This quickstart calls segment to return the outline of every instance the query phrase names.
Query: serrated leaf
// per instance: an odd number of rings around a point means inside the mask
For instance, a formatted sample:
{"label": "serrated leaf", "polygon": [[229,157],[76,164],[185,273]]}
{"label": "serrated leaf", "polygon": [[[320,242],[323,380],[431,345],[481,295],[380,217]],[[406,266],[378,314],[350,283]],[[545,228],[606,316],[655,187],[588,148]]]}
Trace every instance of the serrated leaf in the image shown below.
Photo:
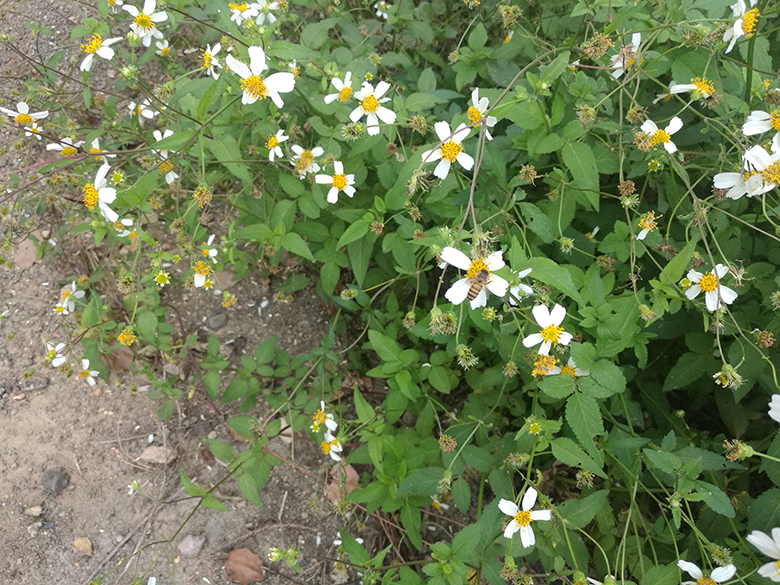
{"label": "serrated leaf", "polygon": [[353,223],[344,231],[339,240],[336,247],[340,248],[361,238],[368,232],[370,223],[362,219]]}
{"label": "serrated leaf", "polygon": [[260,499],[257,485],[253,477],[248,473],[243,473],[238,479],[238,484],[239,488],[246,499],[257,506],[262,508],[262,502]]}
{"label": "serrated leaf", "polygon": [[583,528],[608,504],[609,490],[601,490],[590,495],[584,498],[567,500],[558,507],[559,514],[569,522],[578,527]]}
{"label": "serrated leaf", "polygon": [[655,585],[676,585],[679,581],[679,571],[675,563],[671,563],[668,565],[663,565],[651,567],[647,572],[642,580],[643,582],[652,583]]}
{"label": "serrated leaf", "polygon": [[572,467],[581,468],[607,480],[607,475],[603,470],[582,448],[577,445],[570,438],[562,437],[551,442],[552,449],[554,457],[563,463]]}
{"label": "serrated leaf", "polygon": [[215,139],[211,140],[206,140],[206,145],[208,149],[221,164],[223,164],[228,171],[243,182],[245,186],[251,185],[253,181],[252,176],[248,169],[247,165],[243,163],[243,158],[237,141],[232,135],[225,132],[217,133],[215,129]]}
{"label": "serrated leaf", "polygon": [[548,218],[546,214],[534,204],[521,202],[517,204],[526,223],[531,231],[537,235],[545,243],[552,243],[556,238],[556,228],[552,221]]}
{"label": "serrated leaf", "polygon": [[567,295],[580,305],[584,306],[585,304],[573,281],[570,273],[564,268],[560,266],[550,259],[541,257],[534,257],[527,260],[524,265],[524,268],[532,268],[533,272],[531,274],[534,279],[554,287]]}
{"label": "serrated leaf", "polygon": [[290,232],[281,237],[280,243],[283,248],[292,253],[307,259],[313,262],[315,260],[307,244],[299,234],[292,232]]}
{"label": "serrated leaf", "polygon": [[371,346],[383,361],[388,362],[400,360],[401,349],[397,342],[378,331],[374,330],[369,330],[368,335]]}
{"label": "serrated leaf", "polygon": [[626,388],[626,379],[619,367],[610,361],[604,360],[598,360],[589,366],[590,375],[601,387],[613,394],[623,392]]}
{"label": "serrated leaf", "polygon": [[462,478],[459,478],[452,483],[452,494],[455,505],[461,513],[466,513],[470,503],[470,490],[468,482]]}
{"label": "serrated leaf", "polygon": [[564,51],[557,56],[555,60],[541,69],[540,81],[547,84],[548,86],[553,84],[569,66],[570,55],[569,51]]}
{"label": "serrated leaf", "polygon": [[421,524],[421,516],[419,508],[410,504],[408,501],[405,501],[401,513],[401,522],[403,527],[406,531],[406,535],[414,546],[419,550],[422,548],[422,540],[420,532]]}
{"label": "serrated leaf", "polygon": [[566,420],[574,432],[581,445],[589,452],[595,448],[593,437],[605,434],[601,413],[597,402],[595,398],[580,393],[576,393],[568,398],[566,406]]}
{"label": "serrated leaf", "polygon": [[599,175],[594,154],[590,146],[580,142],[572,142],[567,144],[562,148],[561,153],[564,163],[574,179],[570,188],[579,189],[596,212],[599,210]]}
{"label": "serrated leaf", "polygon": [[437,493],[438,486],[443,476],[444,469],[436,467],[431,467],[416,471],[403,479],[395,495],[396,499],[400,499],[409,495],[418,495],[429,496]]}
{"label": "serrated leaf", "polygon": [[541,380],[538,383],[539,388],[547,395],[555,399],[560,399],[565,398],[573,393],[575,388],[572,378],[569,375],[566,374],[562,375],[556,375],[546,376]]}
{"label": "serrated leaf", "polygon": [[715,371],[715,361],[711,354],[701,354],[689,352],[682,355],[671,369],[664,382],[663,391],[668,391],[682,388],[692,383],[705,375]]}
{"label": "serrated leaf", "polygon": [[354,397],[355,409],[360,423],[366,423],[373,419],[375,415],[375,411],[370,405],[362,396],[356,384],[355,386],[353,395]]}

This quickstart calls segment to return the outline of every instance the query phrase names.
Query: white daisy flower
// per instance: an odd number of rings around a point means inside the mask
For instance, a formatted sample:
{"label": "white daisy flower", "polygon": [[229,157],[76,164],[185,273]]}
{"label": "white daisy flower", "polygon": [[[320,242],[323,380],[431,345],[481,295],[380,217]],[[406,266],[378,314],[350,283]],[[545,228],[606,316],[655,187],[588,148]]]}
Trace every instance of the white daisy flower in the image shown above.
{"label": "white daisy flower", "polygon": [[693,283],[685,292],[686,297],[690,300],[694,299],[703,291],[705,294],[705,301],[707,309],[711,312],[716,311],[720,306],[721,301],[726,304],[730,305],[738,296],[736,292],[719,282],[728,272],[728,268],[721,264],[717,264],[713,271],[703,274],[692,269],[687,274],[687,279]]}
{"label": "white daisy flower", "polygon": [[276,16],[270,11],[278,10],[279,6],[277,1],[269,2],[266,0],[260,0],[253,5],[258,10],[258,14],[256,20],[256,25],[265,25],[266,21],[267,21],[269,25],[277,21]]}
{"label": "white daisy flower", "polygon": [[219,76],[220,68],[220,64],[216,56],[221,51],[221,44],[217,43],[212,47],[207,44],[206,49],[202,50],[202,54],[201,56],[202,62],[201,69],[205,69],[207,73],[217,80]]}
{"label": "white daisy flower", "polygon": [[324,96],[324,102],[327,104],[333,103],[337,98],[340,102],[346,102],[351,96],[353,94],[351,77],[353,73],[347,72],[343,81],[335,77],[331,79],[331,83],[337,91],[338,93],[331,94]]}
{"label": "white daisy flower", "polygon": [[704,79],[698,77],[691,80],[691,83],[687,84],[678,84],[673,81],[669,88],[669,95],[675,95],[688,92],[692,93],[692,99],[700,99],[709,97],[714,94],[714,89],[711,83]]}
{"label": "white daisy flower", "polygon": [[192,267],[195,273],[193,277],[193,283],[196,288],[203,288],[201,287],[211,288],[206,284],[211,282],[210,273],[211,275],[211,268],[206,263],[199,261]]}
{"label": "white daisy flower", "polygon": [[[159,150],[151,149],[155,152],[163,159],[158,168],[162,174],[164,174],[166,182],[169,186],[174,181],[180,176],[173,170],[174,167],[172,162],[168,160],[168,149],[163,149]],[[158,142],[174,134],[173,130],[167,129],[163,134],[158,130],[153,131],[153,135],[157,142]]]}
{"label": "white daisy flower", "polygon": [[231,12],[230,20],[236,23],[237,26],[241,26],[245,21],[258,16],[259,12],[255,3],[249,4],[246,2],[236,3],[230,2],[228,5]]}
{"label": "white daisy flower", "polygon": [[427,151],[422,154],[422,162],[431,162],[440,160],[434,171],[434,175],[443,180],[448,176],[451,166],[456,160],[467,171],[472,169],[475,160],[463,151],[462,142],[470,134],[470,129],[464,124],[459,125],[456,131],[452,133],[448,122],[441,121],[434,124],[435,131],[441,142],[440,146],[435,149]]}
{"label": "white daisy flower", "polygon": [[355,99],[359,100],[359,105],[350,115],[350,119],[353,123],[359,121],[365,114],[366,118],[367,133],[371,136],[379,134],[379,120],[387,124],[393,124],[396,119],[396,114],[391,110],[381,105],[382,104],[390,101],[390,97],[382,97],[391,87],[389,83],[382,81],[378,83],[375,90],[372,84],[366,81],[355,95]]}
{"label": "white daisy flower", "polygon": [[[772,529],[772,536],[771,538],[765,533],[755,530],[750,533],[746,538],[746,540],[764,554],[773,559],[780,560],[780,528],[776,527]],[[762,576],[774,582],[780,582],[780,562],[771,562],[765,564],[758,569],[758,573]]]}
{"label": "white daisy flower", "polygon": [[436,495],[430,495],[432,501],[431,504],[435,509],[440,511],[443,510],[448,510],[450,506],[447,504],[441,503]]}
{"label": "white daisy flower", "polygon": [[776,109],[769,113],[762,111],[752,111],[747,118],[746,122],[742,125],[742,131],[744,135],[749,136],[760,134],[769,131],[773,131],[780,132],[780,109]]}
{"label": "white daisy flower", "polygon": [[344,174],[343,165],[341,161],[334,161],[334,176],[322,174],[315,175],[315,182],[319,184],[330,184],[331,187],[327,195],[327,202],[334,204],[337,202],[339,192],[344,192],[347,196],[352,197],[356,191],[354,187],[354,174]]}
{"label": "white daisy flower", "polygon": [[67,346],[63,343],[60,343],[55,346],[50,343],[46,343],[47,352],[46,355],[46,359],[50,362],[52,367],[56,368],[63,364],[67,362],[67,358],[62,354],[62,350]]}
{"label": "white daisy flower", "polygon": [[721,567],[716,568],[710,573],[709,578],[705,581],[705,577],[702,571],[696,564],[682,560],[678,560],[677,566],[696,580],[683,582],[683,585],[697,585],[697,583],[703,583],[707,582],[722,583],[731,579],[736,572],[736,567],[731,564]]}
{"label": "white daisy flower", "polygon": [[99,157],[103,160],[104,163],[107,162],[107,158],[114,158],[118,155],[114,154],[104,154],[100,147],[99,138],[95,138],[91,143],[91,147],[89,153],[94,156]]}
{"label": "white daisy flower", "polygon": [[279,144],[286,141],[290,138],[284,134],[284,130],[280,129],[274,136],[266,137],[266,142],[265,146],[269,149],[269,156],[268,154],[269,161],[274,162],[276,157],[281,158],[285,155],[284,154]]}
{"label": "white daisy flower", "polygon": [[769,410],[768,415],[774,420],[780,423],[780,394],[774,394],[769,404]]}
{"label": "white daisy flower", "polygon": [[[726,196],[732,199],[738,199],[745,195],[751,197],[765,193],[773,189],[776,183],[772,181],[773,167],[780,157],[780,153],[769,154],[763,147],[756,145],[747,150],[743,157],[743,172],[726,172],[716,174],[714,178],[714,186],[719,189],[728,189]],[[764,173],[767,169],[771,169],[769,173]],[[776,135],[780,139],[780,134]],[[773,146],[777,140],[773,142]]]}
{"label": "white daisy flower", "polygon": [[154,277],[155,282],[158,288],[162,288],[170,282],[170,274],[164,270],[160,270]]}
{"label": "white daisy flower", "polygon": [[82,371],[78,374],[78,378],[85,380],[89,385],[94,386],[96,383],[94,377],[99,375],[99,371],[89,369],[90,361],[84,357],[81,361],[81,365]]}
{"label": "white daisy flower", "polygon": [[118,214],[109,207],[109,204],[113,202],[116,198],[116,188],[107,187],[106,175],[110,169],[110,165],[106,164],[101,166],[96,175],[94,183],[86,184],[83,188],[83,194],[85,206],[92,211],[97,205],[101,214],[105,219],[111,223],[115,222],[118,218]]}
{"label": "white daisy flower", "polygon": [[548,355],[551,348],[555,345],[568,345],[574,336],[564,330],[560,325],[566,315],[566,309],[557,303],[550,312],[545,305],[537,305],[532,309],[532,313],[537,323],[541,329],[540,333],[535,333],[528,336],[523,339],[523,345],[528,348],[541,344],[539,351],[539,355]]}
{"label": "white daisy flower", "polygon": [[218,249],[212,246],[216,235],[211,233],[201,253],[204,258],[210,259],[213,264],[217,264],[218,262],[217,258],[218,254]]}
{"label": "white daisy flower", "polygon": [[138,116],[139,123],[142,123],[144,119],[150,120],[160,113],[151,109],[151,100],[147,98],[137,104],[135,102],[131,101],[128,107],[131,113]]}
{"label": "white daisy flower", "polygon": [[376,11],[376,16],[381,18],[388,19],[388,9],[392,7],[392,5],[389,5],[386,1],[382,0],[382,1],[375,3],[373,7]]}
{"label": "white daisy flower", "polygon": [[529,487],[523,497],[522,502],[522,509],[517,506],[512,500],[501,499],[498,505],[499,509],[504,513],[512,517],[504,532],[504,536],[511,539],[514,534],[519,531],[523,547],[527,548],[535,544],[535,536],[531,524],[532,521],[549,521],[552,517],[552,510],[531,510],[536,502],[538,494],[534,487]]}
{"label": "white daisy flower", "polygon": [[155,45],[157,48],[156,55],[167,58],[170,56],[170,47],[167,39],[162,41],[155,41]]}
{"label": "white daisy flower", "polygon": [[265,52],[261,46],[253,46],[248,49],[250,60],[249,67],[236,59],[231,55],[227,56],[226,61],[229,68],[240,77],[243,90],[242,104],[250,104],[269,96],[278,108],[282,108],[284,104],[279,94],[291,92],[294,88],[295,78],[291,72],[277,72],[265,78],[261,77],[262,72],[267,68]]}
{"label": "white daisy flower", "polygon": [[115,14],[119,12],[125,1],[121,0],[108,0],[108,5],[111,10],[112,14]]}
{"label": "white daisy flower", "polygon": [[655,146],[662,143],[664,147],[669,154],[673,154],[677,149],[676,145],[671,141],[670,136],[674,134],[681,129],[683,124],[681,119],[675,116],[670,121],[667,127],[663,130],[659,129],[655,123],[650,120],[646,120],[641,126],[641,130],[650,137],[650,146]]}
{"label": "white daisy flower", "polygon": [[82,290],[77,290],[75,281],[72,281],[72,285],[66,285],[61,292],[59,304],[63,305],[67,310],[63,312],[66,314],[75,310],[75,303],[74,299],[80,299],[85,296],[85,292]]}
{"label": "white daisy flower", "polygon": [[556,365],[547,375],[567,374],[574,378],[586,376],[590,375],[590,371],[579,368],[571,357],[567,360],[567,365],[563,367]]}
{"label": "white daisy flower", "polygon": [[331,433],[336,431],[338,425],[334,419],[333,414],[325,414],[325,405],[324,401],[321,401],[319,410],[317,410],[313,416],[313,423],[310,427],[313,432],[318,432],[320,425],[324,424]]}
{"label": "white daisy flower", "polygon": [[[473,90],[472,95],[472,105],[467,109],[467,114],[470,124],[474,125],[482,123],[484,114],[489,108],[489,100],[487,97],[479,98],[479,88]],[[484,121],[486,128],[486,136],[487,140],[492,140],[492,137],[488,129],[494,127],[498,120],[493,116],[488,116]],[[474,126],[478,129],[479,129],[479,126]]]}
{"label": "white daisy flower", "polygon": [[314,159],[323,155],[325,151],[320,147],[315,147],[310,150],[306,150],[297,144],[290,147],[294,154],[291,158],[291,164],[294,168],[294,172],[302,179],[308,175],[306,174],[316,173],[320,170],[320,166],[314,162]]}
{"label": "white daisy flower", "polygon": [[324,434],[324,440],[321,444],[321,447],[323,454],[328,454],[335,461],[340,461],[341,457],[337,454],[342,452],[343,448],[339,441],[333,436],[329,430],[326,430]]}
{"label": "white daisy flower", "polygon": [[24,102],[18,102],[16,111],[11,110],[0,106],[0,112],[4,113],[13,119],[13,121],[24,128],[26,136],[35,135],[38,140],[41,140],[40,131],[35,121],[48,117],[49,111],[47,110],[31,113],[28,104]]}
{"label": "white daisy flower", "polygon": [[644,240],[651,231],[657,228],[657,224],[656,219],[660,219],[662,216],[655,217],[655,211],[652,210],[642,215],[638,225],[642,229],[636,237],[637,240]]}
{"label": "white daisy flower", "polygon": [[[519,299],[525,295],[529,295],[533,293],[533,289],[523,283],[517,282],[517,284],[512,285],[509,289],[509,295],[508,300],[511,305],[517,305],[517,301],[514,299]],[[532,269],[528,268],[519,272],[512,271],[513,281],[518,281],[531,273]]]}
{"label": "white daisy flower", "polygon": [[86,56],[80,65],[80,70],[88,72],[92,70],[91,69],[95,55],[96,56],[109,61],[113,59],[116,52],[109,46],[123,39],[120,37],[111,38],[104,40],[99,34],[95,34],[86,41],[86,43],[80,46],[80,50],[86,54]]}
{"label": "white daisy flower", "polygon": [[133,219],[125,218],[112,223],[114,228],[118,232],[116,237],[126,237],[131,236],[136,233],[134,229],[129,229],[133,227],[134,223]]}
{"label": "white daisy flower", "polygon": [[[729,53],[734,47],[738,39],[744,36],[748,38],[753,36],[758,19],[760,15],[758,8],[753,8],[748,10],[744,0],[737,0],[736,4],[731,5],[732,14],[735,19],[733,26],[727,29],[724,33],[722,40],[729,43],[725,53]],[[755,6],[755,0],[751,0],[751,5]]]}
{"label": "white daisy flower", "polygon": [[59,151],[62,157],[67,157],[75,155],[77,153],[77,149],[83,145],[83,141],[79,141],[74,143],[70,137],[64,137],[60,143],[52,143],[46,145],[46,151]]}
{"label": "white daisy flower", "polygon": [[502,256],[504,251],[499,250],[490,254],[487,258],[476,258],[472,260],[464,253],[450,246],[443,248],[440,257],[444,263],[450,264],[466,272],[465,277],[455,282],[445,293],[445,298],[455,305],[459,305],[468,298],[472,310],[485,306],[487,302],[487,290],[497,296],[502,297],[506,295],[509,285],[507,280],[493,273],[505,266]]}
{"label": "white daisy flower", "polygon": [[155,23],[159,23],[167,20],[168,16],[166,12],[155,12],[156,4],[156,0],[145,0],[142,12],[132,5],[124,5],[123,9],[135,18],[130,25],[131,30],[137,34],[141,39],[144,46],[149,47],[153,38],[162,39],[163,35],[156,27]]}
{"label": "white daisy flower", "polygon": [[610,65],[613,70],[612,75],[615,80],[635,66],[637,61],[641,43],[641,33],[633,33],[631,42],[623,47],[616,55],[612,56]]}

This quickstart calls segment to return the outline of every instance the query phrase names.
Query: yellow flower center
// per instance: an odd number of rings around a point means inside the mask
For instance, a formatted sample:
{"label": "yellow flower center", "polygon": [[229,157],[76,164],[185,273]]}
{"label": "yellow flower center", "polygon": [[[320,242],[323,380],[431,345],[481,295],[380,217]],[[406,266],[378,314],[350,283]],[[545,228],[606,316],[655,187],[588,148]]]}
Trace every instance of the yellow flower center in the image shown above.
{"label": "yellow flower center", "polygon": [[701,279],[698,283],[700,287],[705,293],[715,291],[717,287],[717,277],[711,272],[707,272]]}
{"label": "yellow flower center", "polygon": [[246,11],[247,7],[247,2],[244,2],[239,4],[237,3],[229,3],[229,8],[232,10],[236,10],[240,12]]}
{"label": "yellow flower center", "polygon": [[33,118],[27,114],[19,113],[14,119],[15,122],[20,125],[29,125],[34,122]]}
{"label": "yellow flower center", "polygon": [[57,305],[55,309],[57,313],[63,313],[65,309],[65,307],[61,305]]}
{"label": "yellow flower center", "polygon": [[567,365],[563,367],[562,366],[560,374],[566,374],[570,375],[573,379],[576,378],[576,374],[574,368],[568,365]]}
{"label": "yellow flower center", "polygon": [[702,577],[696,581],[697,585],[716,585],[716,581],[715,581],[710,577]]}
{"label": "yellow flower center", "polygon": [[120,231],[122,231],[124,227],[122,223],[118,220],[112,224],[115,230]]}
{"label": "yellow flower center", "polygon": [[557,344],[560,336],[563,331],[563,327],[551,325],[540,331],[544,341],[552,343]]}
{"label": "yellow flower center", "polygon": [[173,163],[168,160],[164,160],[166,161],[161,162],[158,168],[159,168],[160,172],[162,173],[166,173],[170,172],[173,168],[174,167]]}
{"label": "yellow flower center", "polygon": [[318,409],[315,413],[313,417],[313,426],[318,430],[320,425],[325,423],[326,419],[326,415],[323,411]]}
{"label": "yellow flower center", "polygon": [[88,209],[93,210],[98,201],[98,193],[93,184],[86,184],[83,189],[83,193],[84,201],[85,205]]}
{"label": "yellow flower center", "polygon": [[61,152],[61,156],[66,157],[74,155],[77,152],[75,148],[71,146],[67,146],[63,148]]}
{"label": "yellow flower center", "polygon": [[705,79],[697,77],[691,80],[691,84],[696,85],[696,90],[702,94],[709,96],[714,94],[714,88],[711,82]]}
{"label": "yellow flower center", "polygon": [[211,65],[213,58],[212,54],[204,50],[202,56],[203,65],[200,67],[203,69],[207,68]]}
{"label": "yellow flower center", "polygon": [[56,351],[53,349],[52,349],[48,351],[46,355],[46,359],[50,361],[54,359],[56,356]]}
{"label": "yellow flower center", "polygon": [[546,355],[538,355],[534,363],[534,368],[532,372],[532,376],[543,376],[549,374],[556,365],[556,359],[554,356]]}
{"label": "yellow flower center", "polygon": [[210,272],[210,267],[203,262],[199,262],[194,265],[193,268],[196,273],[203,276],[207,276]]}
{"label": "yellow flower center", "polygon": [[69,290],[64,290],[61,296],[61,300],[62,302],[66,301],[71,294],[71,291]]}
{"label": "yellow flower center", "polygon": [[519,511],[514,517],[514,521],[518,523],[520,526],[524,527],[530,525],[531,521],[531,511]]}
{"label": "yellow flower center", "polygon": [[770,123],[773,129],[780,132],[780,110],[774,110],[770,115]]}
{"label": "yellow flower center", "polygon": [[755,31],[756,26],[760,15],[758,8],[753,8],[746,13],[743,17],[742,22],[742,29],[744,34],[748,37],[752,37]]}
{"label": "yellow flower center", "polygon": [[100,155],[102,152],[99,148],[93,147],[90,150],[90,154],[95,155]]}
{"label": "yellow flower center", "polygon": [[541,428],[539,424],[535,422],[529,425],[529,432],[532,434],[537,435],[541,432]]}
{"label": "yellow flower center", "polygon": [[651,137],[650,145],[653,146],[666,143],[670,141],[670,134],[665,130],[658,129]]}
{"label": "yellow flower center", "polygon": [[164,56],[168,56],[170,51],[171,50],[167,47],[163,47],[161,50],[161,54]]}
{"label": "yellow flower center", "polygon": [[332,186],[336,188],[341,192],[347,184],[347,180],[345,175],[341,174],[337,174],[333,176]]}
{"label": "yellow flower center", "polygon": [[364,99],[360,102],[360,106],[364,113],[374,113],[378,109],[380,105],[378,99],[372,94],[362,98]]}
{"label": "yellow flower center", "polygon": [[155,276],[155,280],[157,284],[164,284],[168,283],[169,279],[168,275],[164,272],[160,272]]}
{"label": "yellow flower center", "polygon": [[481,122],[482,118],[481,114],[477,108],[473,106],[468,108],[467,113],[468,118],[471,124],[475,124]]}
{"label": "yellow flower center", "polygon": [[511,40],[509,35],[507,34],[504,39],[503,44],[507,44]]}
{"label": "yellow flower center", "polygon": [[208,257],[209,255],[209,249],[203,249],[202,252],[202,256],[204,257]]}
{"label": "yellow flower center", "polygon": [[438,501],[434,500],[433,500],[431,504],[436,510],[440,511],[441,509],[441,505]]}
{"label": "yellow flower center", "polygon": [[780,560],[776,562],[775,562],[773,566],[777,575],[780,575]]}
{"label": "yellow flower center", "polygon": [[351,87],[342,87],[344,88],[340,91],[338,95],[341,102],[346,102],[351,96],[353,91]]}
{"label": "yellow flower center", "polygon": [[654,211],[649,211],[639,222],[639,226],[643,229],[650,231],[657,227],[657,223],[654,219],[659,219],[663,216],[656,218]]}
{"label": "yellow flower center", "polygon": [[443,144],[440,148],[441,152],[443,158],[451,163],[455,161],[458,155],[463,152],[462,144],[449,140]]}
{"label": "yellow flower center", "polygon": [[132,333],[127,331],[123,331],[118,337],[117,339],[122,345],[129,346],[137,340],[136,336]]}
{"label": "yellow flower center", "polygon": [[466,273],[466,277],[471,280],[475,278],[483,269],[489,273],[491,273],[487,265],[484,260],[480,258],[475,258],[477,259],[472,260],[470,267]]}
{"label": "yellow flower center", "polygon": [[295,165],[295,169],[298,174],[304,174],[309,167],[312,163],[314,159],[313,154],[308,150],[304,150],[300,155]]}
{"label": "yellow flower center", "polygon": [[91,373],[87,370],[82,370],[78,375],[79,379],[87,379],[91,377],[90,374]]}
{"label": "yellow flower center", "polygon": [[279,142],[276,136],[273,136],[269,137],[265,137],[267,138],[266,143],[266,148],[271,149],[275,148],[279,143]]}
{"label": "yellow flower center", "polygon": [[241,84],[245,92],[256,98],[263,99],[268,96],[268,91],[261,76],[253,75],[241,81]]}
{"label": "yellow flower center", "polygon": [[86,53],[94,53],[101,47],[102,43],[102,38],[98,33],[88,39],[86,43],[80,46],[80,50]]}
{"label": "yellow flower center", "polygon": [[771,183],[780,184],[780,162],[776,162],[766,167],[762,172],[762,176],[765,183]]}
{"label": "yellow flower center", "polygon": [[140,12],[135,18],[133,22],[140,28],[146,31],[154,28],[154,24],[152,22],[150,17]]}
{"label": "yellow flower center", "polygon": [[113,180],[115,184],[119,184],[123,181],[124,177],[120,171],[117,171],[112,174],[112,180]]}
{"label": "yellow flower center", "polygon": [[726,378],[723,374],[719,374],[717,378],[715,378],[715,382],[719,385],[723,387],[726,387],[727,383],[727,379]]}
{"label": "yellow flower center", "polygon": [[322,453],[326,455],[330,453],[331,447],[331,443],[324,440],[321,444]]}
{"label": "yellow flower center", "polygon": [[204,290],[208,290],[212,288],[213,284],[213,281],[209,278],[208,277],[205,281],[203,286]]}

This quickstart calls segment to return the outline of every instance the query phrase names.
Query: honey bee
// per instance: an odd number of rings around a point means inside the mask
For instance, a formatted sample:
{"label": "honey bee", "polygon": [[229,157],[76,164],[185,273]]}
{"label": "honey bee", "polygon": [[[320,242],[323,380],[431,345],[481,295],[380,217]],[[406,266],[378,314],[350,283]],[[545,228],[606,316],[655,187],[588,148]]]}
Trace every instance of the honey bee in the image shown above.
{"label": "honey bee", "polygon": [[476,273],[474,277],[470,279],[471,286],[467,294],[467,299],[472,302],[490,281],[490,272],[486,269],[482,269]]}

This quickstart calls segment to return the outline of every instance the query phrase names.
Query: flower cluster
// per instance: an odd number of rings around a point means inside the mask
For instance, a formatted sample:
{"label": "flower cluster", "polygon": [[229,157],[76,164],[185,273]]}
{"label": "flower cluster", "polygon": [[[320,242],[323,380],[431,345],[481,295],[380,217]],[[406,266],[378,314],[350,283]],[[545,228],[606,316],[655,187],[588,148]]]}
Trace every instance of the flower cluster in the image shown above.
{"label": "flower cluster", "polygon": [[313,421],[310,427],[313,432],[318,433],[323,424],[325,429],[321,446],[322,453],[330,456],[335,461],[340,461],[341,457],[339,454],[343,449],[341,444],[335,435],[339,426],[334,419],[333,414],[325,412],[325,403],[321,400],[320,407],[315,413],[312,418]]}

